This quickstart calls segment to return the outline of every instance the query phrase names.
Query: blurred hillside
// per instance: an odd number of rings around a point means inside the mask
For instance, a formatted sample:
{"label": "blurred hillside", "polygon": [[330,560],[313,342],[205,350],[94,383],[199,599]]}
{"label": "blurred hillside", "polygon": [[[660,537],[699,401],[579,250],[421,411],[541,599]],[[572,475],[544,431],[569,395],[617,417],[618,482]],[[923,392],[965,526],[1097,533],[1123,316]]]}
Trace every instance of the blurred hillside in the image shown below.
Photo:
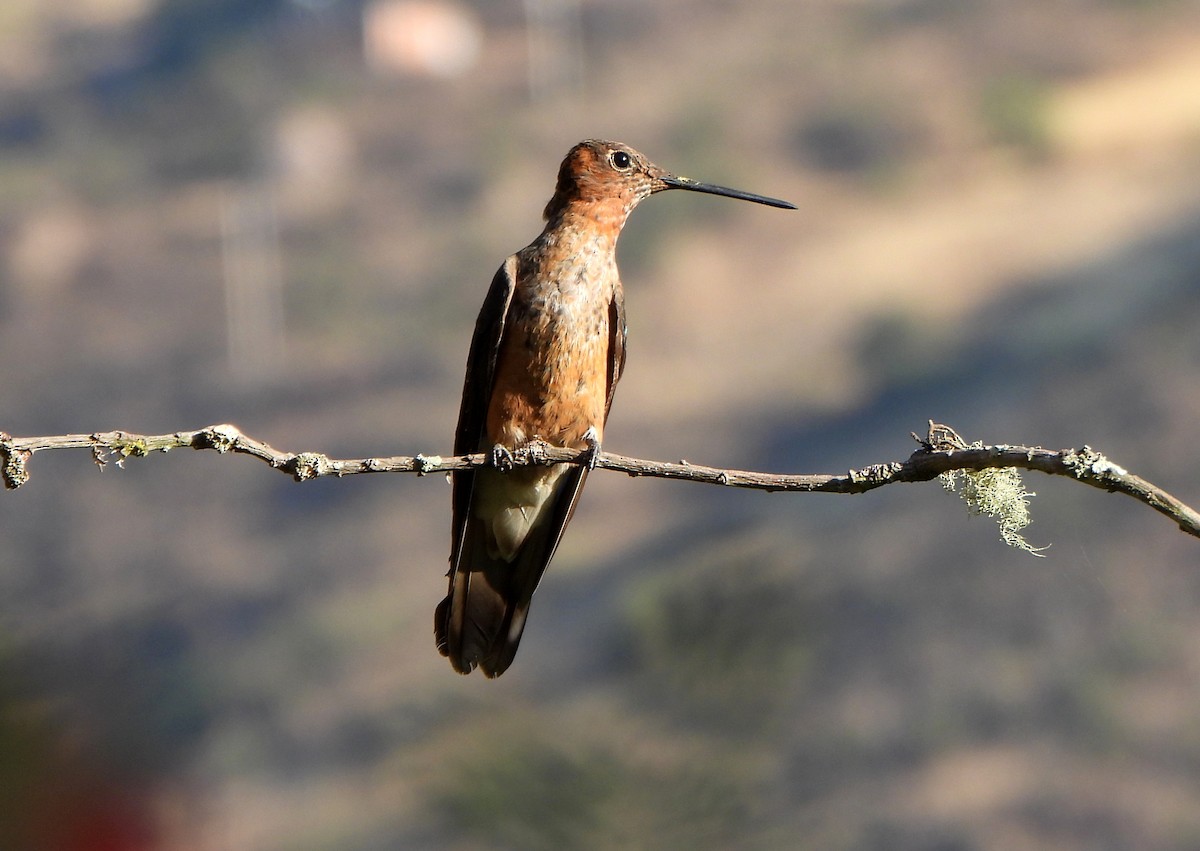
{"label": "blurred hillside", "polygon": [[[341,0],[7,0],[0,28],[0,429],[20,436],[122,428],[153,433],[228,421],[280,448],[344,456],[448,452],[474,314],[499,262],[535,236],[561,155],[584,136],[624,139],[670,170],[796,201],[795,214],[674,192],[639,207],[620,244],[630,323],[630,359],[606,434],[606,448],[633,455],[777,471],[839,470],[906,456],[930,417],[986,442],[1092,445],[1194,505],[1199,504],[1200,336],[1200,6],[1181,0],[781,2],[394,3]],[[449,490],[443,480],[390,476],[294,484],[248,460],[182,452],[97,471],[84,453],[35,456],[29,484],[0,503],[0,834],[13,849],[466,849],[471,848],[1188,849],[1200,846],[1200,550],[1160,517],[1127,499],[1036,477],[1031,543],[1050,546],[1042,560],[1003,547],[994,527],[935,486],[894,487],[860,498],[755,494],[598,474],[539,593],[516,665],[499,681],[456,677],[432,645],[432,609],[445,592]]]}

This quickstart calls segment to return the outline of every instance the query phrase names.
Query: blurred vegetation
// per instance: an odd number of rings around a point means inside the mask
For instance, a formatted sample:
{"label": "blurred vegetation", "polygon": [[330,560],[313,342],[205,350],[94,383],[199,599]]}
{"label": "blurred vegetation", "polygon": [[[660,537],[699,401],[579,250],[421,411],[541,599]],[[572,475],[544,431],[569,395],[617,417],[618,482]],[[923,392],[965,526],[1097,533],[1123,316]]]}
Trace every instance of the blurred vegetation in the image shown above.
{"label": "blurred vegetation", "polygon": [[577,743],[551,742],[529,730],[491,729],[471,740],[469,760],[442,768],[434,803],[449,833],[473,837],[489,847],[520,849],[606,849],[640,845],[673,850],[736,843],[749,822],[753,804],[747,790],[739,788],[735,770],[723,769],[718,759],[700,762],[692,758],[678,765],[664,767],[652,753],[618,752],[594,746],[580,749]]}
{"label": "blurred vegetation", "polygon": [[578,846],[601,825],[598,809],[618,785],[616,766],[603,755],[570,756],[552,745],[532,738],[514,739],[502,734],[490,748],[487,742],[479,742],[470,763],[452,774],[438,804],[450,826],[506,848],[552,849]]}
{"label": "blurred vegetation", "polygon": [[927,149],[927,142],[916,122],[918,116],[903,103],[889,104],[879,99],[845,100],[840,98],[832,103],[809,111],[794,132],[793,145],[799,159],[805,166],[816,170],[857,177],[867,185],[886,188],[897,180],[902,169]]}
{"label": "blurred vegetation", "polygon": [[803,594],[793,565],[792,575],[768,575],[753,553],[738,547],[718,548],[719,558],[701,558],[712,563],[692,566],[688,571],[650,581],[632,592],[624,635],[629,647],[619,655],[639,681],[639,691],[680,721],[689,720],[717,731],[759,733],[777,719],[781,700],[803,685],[814,655],[811,645],[818,627],[819,611]]}
{"label": "blurred vegetation", "polygon": [[984,125],[991,139],[999,144],[1013,149],[1033,160],[1044,159],[1051,151],[1049,132],[1048,87],[1041,81],[1022,75],[1007,75],[989,81],[983,88],[980,108]]}

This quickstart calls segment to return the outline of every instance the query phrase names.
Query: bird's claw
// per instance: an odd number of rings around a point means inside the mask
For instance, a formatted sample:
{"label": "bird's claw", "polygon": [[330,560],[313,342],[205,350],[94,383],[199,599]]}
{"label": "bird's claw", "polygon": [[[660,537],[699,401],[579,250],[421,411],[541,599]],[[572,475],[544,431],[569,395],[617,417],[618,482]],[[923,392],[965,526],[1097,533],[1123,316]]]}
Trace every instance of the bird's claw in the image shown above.
{"label": "bird's claw", "polygon": [[584,438],[587,444],[585,454],[581,456],[587,469],[590,471],[595,469],[601,452],[601,443],[592,429],[589,429]]}
{"label": "bird's claw", "polygon": [[495,444],[492,448],[490,455],[491,466],[502,472],[509,472],[515,467],[513,453],[507,448],[500,444]]}

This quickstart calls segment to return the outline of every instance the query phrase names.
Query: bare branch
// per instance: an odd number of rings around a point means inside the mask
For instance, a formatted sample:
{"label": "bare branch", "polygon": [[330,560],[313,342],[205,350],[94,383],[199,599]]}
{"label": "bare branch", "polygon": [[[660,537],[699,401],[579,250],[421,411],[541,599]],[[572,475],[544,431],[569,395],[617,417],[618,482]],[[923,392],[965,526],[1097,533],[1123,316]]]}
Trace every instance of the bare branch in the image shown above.
{"label": "bare branch", "polygon": [[[1200,513],[1160,488],[1120,467],[1089,446],[1056,451],[1020,445],[966,446],[950,428],[930,422],[929,434],[906,460],[876,464],[839,474],[777,474],[716,468],[682,461],[675,463],[638,459],[603,451],[595,460],[595,467],[623,472],[631,476],[646,476],[769,491],[790,491],[856,494],[894,483],[930,481],[951,471],[1020,468],[1070,478],[1093,487],[1130,496],[1172,519],[1184,532],[1200,538]],[[336,459],[314,452],[286,453],[241,432],[235,425],[223,424],[165,435],[145,435],[122,431],[40,437],[14,438],[0,431],[0,464],[5,487],[15,489],[29,480],[28,463],[35,452],[60,449],[90,449],[100,468],[113,461],[119,466],[127,459],[178,448],[205,449],[250,455],[300,481],[329,476],[405,472],[423,475],[472,469],[492,465],[488,452],[452,457],[426,455]],[[564,449],[536,441],[512,454],[514,466],[588,463],[588,450]]]}

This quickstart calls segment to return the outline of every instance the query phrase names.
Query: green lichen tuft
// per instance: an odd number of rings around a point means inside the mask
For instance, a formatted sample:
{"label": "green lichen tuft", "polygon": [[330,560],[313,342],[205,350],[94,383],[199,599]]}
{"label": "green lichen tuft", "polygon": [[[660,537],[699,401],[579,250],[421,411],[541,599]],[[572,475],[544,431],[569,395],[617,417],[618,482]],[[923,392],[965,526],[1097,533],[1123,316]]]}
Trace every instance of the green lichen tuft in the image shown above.
{"label": "green lichen tuft", "polygon": [[[996,519],[1002,540],[1008,545],[1041,558],[1046,547],[1033,547],[1021,533],[1030,524],[1029,501],[1036,494],[1026,490],[1019,471],[1014,468],[990,468],[978,471],[958,470],[946,472],[939,477],[944,487],[951,492],[958,492],[966,504],[970,514],[986,516]],[[979,448],[983,444],[976,443],[970,448]]]}

